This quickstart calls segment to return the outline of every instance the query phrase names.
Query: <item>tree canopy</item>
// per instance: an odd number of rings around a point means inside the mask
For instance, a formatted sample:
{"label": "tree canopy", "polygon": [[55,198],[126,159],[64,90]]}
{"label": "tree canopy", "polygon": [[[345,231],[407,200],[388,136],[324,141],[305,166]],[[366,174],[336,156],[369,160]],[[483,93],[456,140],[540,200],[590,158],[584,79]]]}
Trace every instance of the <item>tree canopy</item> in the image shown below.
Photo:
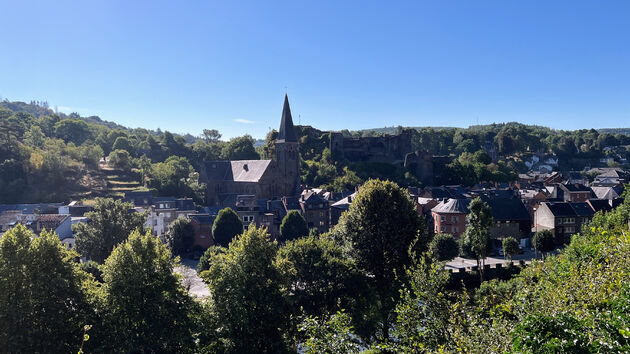
{"label": "tree canopy", "polygon": [[283,242],[296,239],[302,237],[307,236],[309,232],[308,227],[306,221],[302,215],[296,210],[291,210],[284,217],[280,226],[280,236],[278,241]]}
{"label": "tree canopy", "polygon": [[214,221],[212,228],[213,239],[215,244],[220,246],[227,247],[230,241],[237,235],[243,233],[243,224],[235,211],[230,208],[221,209]]}

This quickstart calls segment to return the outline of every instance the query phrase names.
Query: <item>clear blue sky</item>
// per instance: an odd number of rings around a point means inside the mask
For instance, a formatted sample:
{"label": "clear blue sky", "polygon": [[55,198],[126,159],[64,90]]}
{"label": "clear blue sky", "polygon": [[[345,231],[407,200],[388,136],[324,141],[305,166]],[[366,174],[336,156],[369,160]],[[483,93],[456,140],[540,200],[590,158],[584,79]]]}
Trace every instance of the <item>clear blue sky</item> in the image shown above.
{"label": "clear blue sky", "polygon": [[630,126],[630,1],[469,1],[220,1],[22,1],[0,0],[2,31],[0,62],[0,96],[13,100],[45,100],[66,112],[76,111],[84,115],[97,115],[124,125],[199,134],[203,128],[216,128],[228,137],[249,133],[257,138],[279,125],[283,96],[287,85],[295,121],[325,129],[358,129],[396,125],[411,126],[468,126],[472,124],[512,121],[569,129]]}

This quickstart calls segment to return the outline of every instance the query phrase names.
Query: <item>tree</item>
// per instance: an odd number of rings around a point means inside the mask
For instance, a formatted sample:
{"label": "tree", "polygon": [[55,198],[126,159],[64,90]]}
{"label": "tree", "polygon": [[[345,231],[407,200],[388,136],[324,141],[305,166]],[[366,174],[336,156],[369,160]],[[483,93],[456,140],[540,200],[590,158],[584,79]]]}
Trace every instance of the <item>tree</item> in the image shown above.
{"label": "tree", "polygon": [[166,243],[173,254],[177,255],[181,255],[189,251],[193,244],[194,243],[195,233],[194,227],[189,219],[184,217],[180,217],[172,222],[169,226],[166,235]]}
{"label": "tree", "polygon": [[151,171],[152,166],[151,163],[151,159],[150,159],[145,155],[147,154],[143,154],[140,158],[137,159],[137,165],[141,172],[141,184],[146,187],[146,181]]}
{"label": "tree", "polygon": [[127,171],[131,170],[131,157],[129,153],[125,150],[114,150],[109,154],[108,159],[108,165],[114,168],[122,170]]}
{"label": "tree", "polygon": [[224,253],[228,250],[224,247],[218,246],[210,246],[204,253],[200,258],[197,267],[197,273],[200,274],[205,271],[209,270],[211,261],[215,255]]}
{"label": "tree", "polygon": [[480,198],[475,198],[470,202],[469,209],[469,213],[467,217],[468,226],[465,232],[470,243],[471,249],[475,253],[481,281],[484,279],[484,273],[485,259],[490,251],[490,237],[489,230],[493,223],[493,218],[491,210],[487,203],[483,202]]}
{"label": "tree", "polygon": [[287,322],[286,315],[287,311],[286,304],[281,292],[282,280],[280,272],[274,263],[278,249],[277,242],[269,240],[269,236],[263,228],[256,229],[253,224],[244,233],[236,237],[224,254],[216,254],[211,259],[210,269],[202,273],[202,277],[208,284],[211,294],[212,312],[220,328],[209,328],[205,330],[220,333],[220,340],[225,346],[227,352],[282,352],[286,347],[283,337]]}
{"label": "tree", "polygon": [[215,244],[220,246],[227,247],[230,242],[237,235],[243,233],[243,224],[235,211],[230,208],[221,209],[214,221],[212,228],[213,239]]}
{"label": "tree", "polygon": [[361,280],[353,265],[352,261],[345,257],[342,248],[331,239],[324,236],[309,236],[286,242],[280,249],[276,261],[289,285],[285,290],[286,296],[291,303],[293,309],[301,309],[305,315],[320,316],[330,314],[343,309],[349,309],[353,302],[352,298],[357,296],[357,291],[361,286]]}
{"label": "tree", "polygon": [[284,242],[296,239],[302,237],[307,236],[309,232],[307,224],[305,220],[300,213],[296,210],[290,210],[287,214],[283,219],[280,228],[280,236],[279,241]]}
{"label": "tree", "polygon": [[146,220],[146,213],[129,212],[134,208],[132,204],[117,200],[102,198],[97,198],[92,212],[85,213],[90,222],[73,225],[73,230],[75,237],[77,251],[87,258],[95,261],[101,263],[107,258],[116,245],[126,240],[130,233],[136,229],[143,230],[143,226]]}
{"label": "tree", "polygon": [[502,245],[503,249],[505,255],[509,257],[509,261],[511,262],[514,255],[518,254],[520,250],[519,244],[517,240],[513,237],[507,237],[502,241]]}
{"label": "tree", "polygon": [[119,352],[188,352],[194,348],[193,333],[195,329],[191,315],[195,307],[195,303],[182,287],[177,276],[173,271],[176,264],[167,248],[155,237],[149,233],[143,235],[137,230],[132,232],[128,239],[115,248],[102,267],[104,283],[104,304],[105,322],[109,326],[111,339],[104,350]]}
{"label": "tree", "polygon": [[29,145],[33,147],[40,147],[44,144],[45,136],[41,128],[37,125],[32,125],[29,131],[27,131],[24,135],[24,142]]}
{"label": "tree", "polygon": [[544,260],[546,253],[554,250],[556,246],[553,233],[549,230],[542,230],[535,233],[532,239],[532,243],[536,251],[541,252]]}
{"label": "tree", "polygon": [[459,252],[459,246],[457,242],[451,234],[436,234],[430,242],[429,247],[430,252],[436,260],[441,261],[449,261],[453,259],[458,256]]}
{"label": "tree", "polygon": [[54,125],[55,133],[57,137],[62,139],[66,142],[72,142],[77,145],[81,145],[81,144],[91,137],[91,132],[87,123],[80,119],[71,118],[73,119],[64,119],[58,122]]}
{"label": "tree", "polygon": [[244,136],[231,139],[223,149],[221,157],[226,160],[256,160],[260,158],[254,147],[254,139],[249,135],[244,135]]}
{"label": "tree", "polygon": [[380,322],[381,337],[385,339],[389,337],[390,315],[395,305],[394,299],[398,290],[397,275],[404,275],[404,269],[411,264],[411,250],[418,252],[426,251],[428,242],[423,223],[417,213],[415,205],[409,198],[407,192],[393,182],[376,180],[369,180],[361,187],[348,211],[343,214],[333,232],[335,238],[344,243],[350,257],[355,260],[359,270],[370,275],[370,282],[375,291]]}
{"label": "tree", "polygon": [[124,150],[128,152],[129,154],[133,154],[134,150],[133,146],[131,142],[128,137],[124,136],[119,136],[121,137],[117,137],[112,147],[112,150]]}
{"label": "tree", "polygon": [[3,352],[76,352],[81,341],[83,325],[90,323],[91,317],[86,290],[91,286],[87,274],[79,270],[77,264],[72,261],[76,253],[66,250],[61,244],[57,235],[52,232],[44,231],[37,237],[23,225],[18,225],[0,236],[0,346]]}
{"label": "tree", "polygon": [[358,353],[362,352],[361,347],[356,335],[354,334],[350,316],[342,310],[327,318],[319,319],[312,317],[307,317],[300,327],[300,331],[304,332],[307,338],[304,344],[304,353],[310,354],[323,353]]}
{"label": "tree", "polygon": [[214,129],[203,129],[203,138],[207,143],[219,141],[222,135],[220,134],[218,130]]}

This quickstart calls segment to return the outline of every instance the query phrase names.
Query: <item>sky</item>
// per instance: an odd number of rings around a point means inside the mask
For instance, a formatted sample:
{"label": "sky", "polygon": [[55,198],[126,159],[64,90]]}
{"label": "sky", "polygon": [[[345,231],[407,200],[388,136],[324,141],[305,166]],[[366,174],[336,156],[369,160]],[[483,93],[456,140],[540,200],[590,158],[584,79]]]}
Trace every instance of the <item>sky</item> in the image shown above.
{"label": "sky", "polygon": [[0,49],[0,97],[12,100],[44,100],[61,112],[93,115],[131,127],[140,127],[199,135],[204,128],[217,129],[227,138],[248,134],[262,139],[271,128],[278,129],[284,94],[288,92],[295,124],[307,124],[323,130],[362,129],[389,126],[458,126],[515,121],[561,129],[630,127],[630,1],[513,1],[509,0],[369,1],[237,1],[62,1],[0,0],[2,19]]}

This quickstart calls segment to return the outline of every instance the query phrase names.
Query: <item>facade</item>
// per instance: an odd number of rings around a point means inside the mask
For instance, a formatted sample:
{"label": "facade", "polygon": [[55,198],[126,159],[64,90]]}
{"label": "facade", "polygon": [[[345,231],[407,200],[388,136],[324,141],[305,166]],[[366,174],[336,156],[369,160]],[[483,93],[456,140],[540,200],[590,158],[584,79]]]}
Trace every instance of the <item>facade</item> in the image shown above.
{"label": "facade", "polygon": [[562,191],[564,202],[585,202],[591,198],[591,194],[592,192],[590,188],[582,184],[558,184],[558,188]]}
{"label": "facade", "polygon": [[207,161],[200,172],[200,177],[207,185],[207,205],[221,205],[225,199],[235,195],[253,195],[258,199],[269,199],[279,196],[293,196],[299,194],[300,185],[299,166],[299,145],[293,123],[288,98],[285,94],[284,106],[282,113],[281,124],[275,146],[276,160],[270,160]]}
{"label": "facade", "polygon": [[193,243],[193,247],[197,246],[203,249],[207,249],[214,244],[212,232],[212,226],[214,222],[215,217],[208,214],[199,214],[195,213],[193,214],[189,214],[188,216],[195,231],[195,239]]}
{"label": "facade", "polygon": [[572,235],[580,231],[582,224],[589,222],[595,213],[588,203],[584,202],[577,202],[573,203],[567,202],[548,202],[543,204],[536,210],[535,219],[534,231],[538,231],[546,229],[551,230],[555,235],[559,235],[568,238]]}
{"label": "facade", "polygon": [[457,238],[460,237],[466,228],[466,217],[469,212],[468,206],[470,201],[466,199],[446,199],[431,210],[435,233],[448,233]]}
{"label": "facade", "polygon": [[307,223],[309,229],[315,228],[321,233],[328,232],[330,225],[330,207],[328,201],[322,198],[317,192],[310,191],[301,195],[299,201],[302,215],[303,215]]}

